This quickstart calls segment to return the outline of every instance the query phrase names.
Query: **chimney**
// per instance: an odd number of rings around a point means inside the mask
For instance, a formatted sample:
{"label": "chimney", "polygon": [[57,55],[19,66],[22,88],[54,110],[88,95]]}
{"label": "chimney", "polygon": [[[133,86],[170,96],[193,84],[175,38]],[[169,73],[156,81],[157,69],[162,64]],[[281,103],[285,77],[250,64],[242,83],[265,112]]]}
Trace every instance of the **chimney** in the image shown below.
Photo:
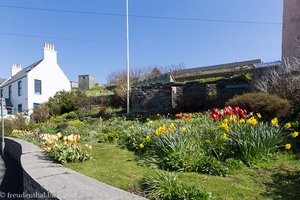
{"label": "chimney", "polygon": [[47,60],[57,63],[57,53],[54,48],[54,45],[48,43],[44,43],[44,49],[43,47],[44,53],[44,60]]}
{"label": "chimney", "polygon": [[13,64],[11,67],[11,77],[15,75],[20,71],[22,70],[21,65],[19,64]]}

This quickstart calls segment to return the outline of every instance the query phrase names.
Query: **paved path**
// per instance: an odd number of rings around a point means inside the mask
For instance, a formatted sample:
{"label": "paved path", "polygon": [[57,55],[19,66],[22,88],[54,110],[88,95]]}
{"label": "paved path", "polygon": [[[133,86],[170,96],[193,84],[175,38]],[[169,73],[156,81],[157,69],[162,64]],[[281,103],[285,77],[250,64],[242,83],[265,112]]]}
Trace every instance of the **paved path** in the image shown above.
{"label": "paved path", "polygon": [[1,157],[0,158],[0,184],[1,182],[0,189],[0,200],[12,199],[16,200],[21,198],[14,197],[8,195],[18,194],[22,194],[23,192],[23,173],[21,168],[19,164],[13,159],[9,156],[5,155]]}

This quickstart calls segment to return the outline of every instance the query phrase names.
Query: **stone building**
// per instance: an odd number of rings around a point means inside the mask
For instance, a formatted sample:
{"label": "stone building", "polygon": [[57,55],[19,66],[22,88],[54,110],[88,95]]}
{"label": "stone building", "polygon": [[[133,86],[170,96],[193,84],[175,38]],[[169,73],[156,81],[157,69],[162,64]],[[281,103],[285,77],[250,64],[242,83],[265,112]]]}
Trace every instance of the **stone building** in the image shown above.
{"label": "stone building", "polygon": [[81,90],[87,90],[92,88],[98,85],[96,78],[90,75],[79,75],[78,88]]}
{"label": "stone building", "polygon": [[284,0],[283,22],[282,45],[282,60],[291,58],[296,57],[296,58],[300,58],[300,11],[299,13],[300,7],[300,0]]}

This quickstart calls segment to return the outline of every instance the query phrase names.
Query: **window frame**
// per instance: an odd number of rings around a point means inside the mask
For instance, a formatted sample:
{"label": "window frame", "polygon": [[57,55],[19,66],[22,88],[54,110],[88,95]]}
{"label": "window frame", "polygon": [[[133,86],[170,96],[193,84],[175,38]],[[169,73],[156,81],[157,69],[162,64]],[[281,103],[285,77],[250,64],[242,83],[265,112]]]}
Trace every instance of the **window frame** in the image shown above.
{"label": "window frame", "polygon": [[22,96],[22,80],[21,80],[19,81],[18,82],[18,96]]}
{"label": "window frame", "polygon": [[[34,93],[37,95],[42,95],[42,81],[38,79],[34,79]],[[37,87],[38,86],[40,87]]]}

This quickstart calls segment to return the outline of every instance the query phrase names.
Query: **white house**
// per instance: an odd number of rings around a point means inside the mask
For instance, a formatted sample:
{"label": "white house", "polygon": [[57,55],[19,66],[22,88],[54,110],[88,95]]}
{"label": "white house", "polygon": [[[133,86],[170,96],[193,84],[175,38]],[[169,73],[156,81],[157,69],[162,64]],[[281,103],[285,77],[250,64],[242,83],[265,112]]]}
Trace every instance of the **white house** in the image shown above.
{"label": "white house", "polygon": [[23,69],[22,70],[21,65],[17,64],[13,64],[11,68],[11,77],[4,82],[0,87],[0,97],[6,99],[6,104],[12,105],[12,108],[8,107],[8,113],[22,112],[30,114],[33,108],[46,101],[57,92],[62,90],[69,91],[70,89],[70,82],[66,76],[57,63],[57,53],[54,48],[52,44],[45,43],[43,50],[43,59],[42,59]]}

